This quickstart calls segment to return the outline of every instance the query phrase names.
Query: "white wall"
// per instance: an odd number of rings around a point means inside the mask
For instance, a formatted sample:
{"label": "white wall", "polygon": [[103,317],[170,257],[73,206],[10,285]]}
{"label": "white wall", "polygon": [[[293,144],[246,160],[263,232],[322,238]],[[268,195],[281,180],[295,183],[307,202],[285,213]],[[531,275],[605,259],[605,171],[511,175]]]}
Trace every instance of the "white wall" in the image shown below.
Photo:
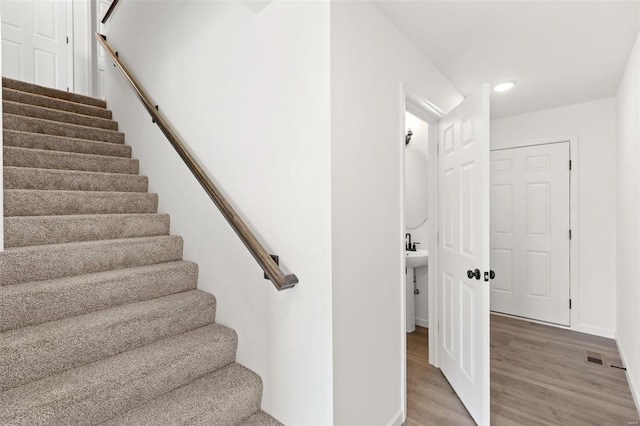
{"label": "white wall", "polygon": [[236,2],[166,1],[143,2],[123,1],[107,23],[108,40],[144,86],[214,180],[269,250],[279,255],[285,272],[294,272],[301,282],[293,289],[278,293],[214,206],[179,159],[119,74],[109,63],[105,77],[107,101],[133,149],[133,156],[141,160],[141,173],[150,177],[150,191],[159,193],[160,211],[171,213],[171,232],[185,237],[185,258],[200,263],[199,288],[214,294],[218,300],[217,321],[235,329],[240,337],[237,360],[260,374],[264,381],[263,408],[288,425],[327,425],[333,423],[332,374],[330,155],[329,4],[324,2],[273,2],[258,14]]}
{"label": "white wall", "polygon": [[[3,205],[3,173],[0,173],[0,251],[4,251],[4,236],[3,229],[4,223],[3,216],[4,212]],[[4,164],[3,161],[3,137],[0,137],[0,164]],[[2,43],[0,43],[0,75],[2,75],[2,46],[1,48]],[[2,117],[2,92],[0,89],[0,117]],[[3,134],[2,131],[2,120],[0,120],[0,135]],[[0,40],[1,38],[1,24],[0,26]],[[1,20],[1,14],[0,16],[0,22]]]}
{"label": "white wall", "polygon": [[354,1],[331,3],[331,136],[333,301],[334,403],[334,425],[373,425],[400,424],[403,407],[400,395],[403,388],[401,345],[405,336],[401,330],[404,300],[404,270],[403,221],[401,205],[403,140],[401,82],[411,88],[414,93],[448,111],[461,101],[462,97],[440,73],[371,3]]}
{"label": "white wall", "polygon": [[[428,307],[428,269],[425,267],[415,268],[416,281],[416,285],[419,290],[419,294],[415,295],[415,315],[416,325],[427,327],[429,322]],[[412,114],[406,111],[405,116],[405,134],[410,128],[413,133],[410,144],[405,146],[405,150],[410,149],[419,150],[428,160],[429,129],[428,124]],[[429,232],[429,219],[415,228],[406,228],[404,233],[411,233],[412,241],[416,242],[420,242],[419,249],[428,250]],[[406,279],[413,279],[409,275]],[[426,193],[423,196],[428,197]]]}
{"label": "white wall", "polygon": [[633,393],[636,399],[636,406],[640,409],[640,283],[638,276],[638,266],[640,262],[640,174],[638,170],[640,162],[640,34],[637,39],[618,90],[616,99],[617,133],[617,284],[617,343],[627,370],[627,375]]}
{"label": "white wall", "polygon": [[615,180],[616,172],[615,143],[615,102],[613,98],[492,120],[491,125],[491,148],[495,149],[515,146],[522,141],[551,138],[578,138],[578,158],[572,152],[572,161],[577,161],[578,169],[572,173],[572,179],[577,177],[579,187],[578,284],[577,295],[575,287],[571,289],[574,306],[577,311],[577,321],[571,324],[576,330],[613,338],[616,325],[616,300],[615,296],[616,270],[616,203]]}

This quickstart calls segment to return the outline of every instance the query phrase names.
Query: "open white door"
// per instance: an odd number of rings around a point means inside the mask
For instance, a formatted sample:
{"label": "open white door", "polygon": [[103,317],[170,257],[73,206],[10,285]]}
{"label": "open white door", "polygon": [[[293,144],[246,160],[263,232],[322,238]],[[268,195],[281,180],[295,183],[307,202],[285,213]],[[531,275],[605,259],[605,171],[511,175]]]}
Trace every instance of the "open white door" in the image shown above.
{"label": "open white door", "polygon": [[490,293],[489,278],[489,226],[490,222],[489,143],[489,85],[482,85],[475,94],[467,98],[439,122],[439,184],[440,204],[439,227],[439,274],[438,281],[439,309],[439,365],[442,371],[478,425],[489,425],[490,411],[490,380],[489,359],[490,355],[489,326]]}

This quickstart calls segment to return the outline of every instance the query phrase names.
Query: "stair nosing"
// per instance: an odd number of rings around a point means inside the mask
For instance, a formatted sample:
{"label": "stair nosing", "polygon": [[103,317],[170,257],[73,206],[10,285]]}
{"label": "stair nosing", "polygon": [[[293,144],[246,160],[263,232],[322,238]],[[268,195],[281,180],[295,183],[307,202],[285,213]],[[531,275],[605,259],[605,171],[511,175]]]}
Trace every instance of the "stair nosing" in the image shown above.
{"label": "stair nosing", "polygon": [[[81,103],[65,99],[53,97],[25,91],[8,87],[2,87],[2,90],[5,90],[13,92],[20,93],[38,98],[50,99],[55,102],[66,103],[75,105],[89,109],[96,109],[96,110],[112,112],[112,111],[105,107],[100,107],[89,104]],[[9,101],[27,105],[40,106],[35,104],[21,102]],[[75,113],[77,114],[84,115],[91,117],[98,117],[94,115],[90,114]],[[63,109],[58,111],[72,112]]]}
{"label": "stair nosing", "polygon": [[35,149],[43,151],[58,152],[92,155],[117,158],[125,158],[132,159],[130,146],[123,143],[118,143],[95,140],[90,139],[76,138],[68,136],[54,135],[43,133],[37,133],[11,129],[3,129],[3,133],[8,132],[21,135],[34,135],[40,137],[44,137],[58,139],[62,140],[67,139],[77,142],[92,144],[99,144],[104,147],[110,146],[129,147],[129,151],[128,156],[105,155],[101,154],[92,154],[73,151],[57,150],[37,148],[32,148],[13,145],[2,145],[5,147],[10,147],[28,149]]}
{"label": "stair nosing", "polygon": [[[61,125],[66,126],[72,126],[84,129],[97,130],[97,131],[106,132],[114,134],[124,134],[124,132],[118,130],[114,130],[99,128],[88,126],[81,125],[73,123],[62,122],[48,119],[21,115],[2,112],[3,116],[5,115],[14,117],[18,117],[29,120],[38,120]],[[53,136],[58,136],[57,134]]]}
{"label": "stair nosing", "polygon": [[[70,92],[59,89],[28,82],[3,76],[2,79],[2,88],[12,88],[5,85],[5,80],[13,84],[16,82],[25,86],[39,88],[45,91],[51,91],[60,95],[75,96],[78,98],[92,101],[93,103],[79,102],[76,103],[84,104],[106,109],[106,102],[105,100],[82,94]],[[17,89],[13,88],[14,89],[26,93],[30,93],[48,97],[50,98],[68,100],[64,98],[58,98],[57,96],[45,95],[26,90]],[[104,106],[93,105],[95,103],[99,103]]]}
{"label": "stair nosing", "polygon": [[[102,275],[106,275],[110,273],[117,273],[126,274],[133,273],[144,268],[148,268],[150,269],[164,266],[164,267],[169,268],[174,265],[185,264],[195,265],[198,270],[200,266],[195,262],[183,259],[153,264],[145,265],[95,272],[86,273],[43,280],[31,281],[27,281],[5,286],[4,289],[10,292],[18,292],[21,290],[21,286],[36,286],[48,283],[53,283],[61,281],[77,279],[87,279],[94,276],[98,278]],[[34,246],[25,246],[29,248]]]}
{"label": "stair nosing", "polygon": [[137,178],[147,178],[146,175],[133,174],[129,174],[113,172],[91,171],[86,170],[68,169],[53,169],[37,167],[18,166],[8,165],[4,165],[3,168],[6,169],[12,169],[33,170],[50,172],[55,173],[77,173],[99,175],[110,175],[130,177]]}
{"label": "stair nosing", "polygon": [[[23,103],[19,102],[6,100],[2,100],[3,105],[5,103],[17,106],[25,106],[23,107],[38,109],[47,111],[51,111],[71,116],[76,116],[80,118],[96,120],[104,122],[108,122],[115,123],[117,128],[117,121],[110,119],[82,114],[43,106]],[[53,120],[48,118],[36,117],[28,115],[17,114],[13,113],[6,113],[12,115],[17,115],[25,117],[41,119],[64,124],[70,124],[104,130],[120,131],[101,127],[91,126],[63,121],[57,120]],[[4,114],[4,108],[3,111]]]}

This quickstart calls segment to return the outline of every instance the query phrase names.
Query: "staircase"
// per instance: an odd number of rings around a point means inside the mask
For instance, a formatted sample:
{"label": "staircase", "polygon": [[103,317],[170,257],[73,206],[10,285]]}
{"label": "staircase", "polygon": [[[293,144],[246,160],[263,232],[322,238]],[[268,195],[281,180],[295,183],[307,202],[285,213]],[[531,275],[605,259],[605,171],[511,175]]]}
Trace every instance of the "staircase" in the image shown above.
{"label": "staircase", "polygon": [[3,78],[4,228],[5,253],[0,253],[0,425],[278,425],[282,424],[261,410],[262,384],[259,376],[236,362],[237,336],[233,330],[215,323],[216,300],[212,294],[197,290],[198,265],[182,260],[183,238],[169,234],[169,215],[157,213],[158,196],[147,192],[148,178],[138,175],[138,165],[104,101]]}

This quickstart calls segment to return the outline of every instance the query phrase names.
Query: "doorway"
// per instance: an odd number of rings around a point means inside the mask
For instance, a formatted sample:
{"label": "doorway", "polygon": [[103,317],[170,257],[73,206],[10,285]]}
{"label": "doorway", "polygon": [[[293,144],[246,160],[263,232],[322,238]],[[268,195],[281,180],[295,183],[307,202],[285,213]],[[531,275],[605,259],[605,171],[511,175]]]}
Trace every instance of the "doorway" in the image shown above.
{"label": "doorway", "polygon": [[428,268],[429,216],[428,211],[430,202],[429,193],[429,161],[429,124],[407,111],[405,115],[405,146],[404,150],[405,162],[405,195],[404,199],[405,219],[406,283],[406,295],[407,307],[406,311],[407,333],[413,332],[416,326],[428,328],[429,324],[428,313]]}
{"label": "doorway", "polygon": [[[429,306],[428,363],[439,369],[469,412],[480,425],[489,423],[489,171],[489,85],[482,85],[476,92],[466,98],[450,112],[445,114],[423,101],[412,99],[403,89],[403,111],[414,112],[409,108],[418,104],[418,110],[427,116],[425,120],[434,131],[429,138],[429,158],[434,158],[434,165],[430,167],[429,194],[432,201],[429,213],[430,234],[436,238],[429,238],[429,277],[428,292]],[[403,338],[401,353],[406,360],[406,343]],[[402,368],[405,386],[407,381],[405,364]],[[401,390],[406,408],[406,387]],[[407,329],[406,318],[403,318],[403,332]],[[407,290],[404,285],[400,293],[404,296]],[[404,203],[404,190],[401,197]],[[404,161],[402,169],[404,179]]]}

